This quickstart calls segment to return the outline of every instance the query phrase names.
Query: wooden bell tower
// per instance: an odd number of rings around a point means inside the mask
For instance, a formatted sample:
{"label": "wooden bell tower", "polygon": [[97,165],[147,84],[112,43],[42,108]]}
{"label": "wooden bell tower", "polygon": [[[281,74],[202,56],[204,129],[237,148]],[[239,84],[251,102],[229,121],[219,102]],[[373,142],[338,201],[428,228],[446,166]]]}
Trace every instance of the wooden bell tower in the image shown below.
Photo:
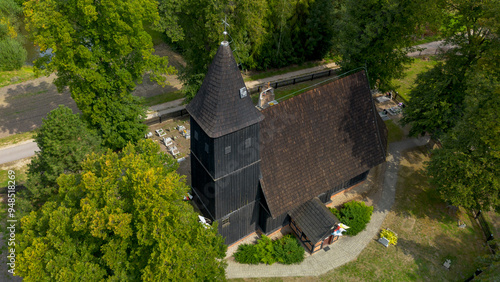
{"label": "wooden bell tower", "polygon": [[190,115],[191,131],[191,166],[192,184],[195,194],[197,204],[204,215],[219,223],[219,233],[226,238],[225,243],[230,244],[255,231],[258,222],[259,208],[258,192],[260,172],[259,135],[259,123],[264,117],[254,106],[227,41],[223,41],[220,46],[209,68],[199,92],[186,108]]}

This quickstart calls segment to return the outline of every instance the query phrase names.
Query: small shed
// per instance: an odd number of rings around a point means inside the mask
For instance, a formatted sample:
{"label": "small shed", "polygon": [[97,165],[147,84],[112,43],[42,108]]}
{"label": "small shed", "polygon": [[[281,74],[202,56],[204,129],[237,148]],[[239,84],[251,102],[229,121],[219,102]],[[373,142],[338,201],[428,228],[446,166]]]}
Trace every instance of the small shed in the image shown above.
{"label": "small shed", "polygon": [[290,224],[291,228],[310,253],[313,254],[330,244],[338,240],[338,236],[333,236],[332,234],[335,228],[340,222],[322,202],[318,197],[316,197],[306,202],[288,213],[291,219]]}

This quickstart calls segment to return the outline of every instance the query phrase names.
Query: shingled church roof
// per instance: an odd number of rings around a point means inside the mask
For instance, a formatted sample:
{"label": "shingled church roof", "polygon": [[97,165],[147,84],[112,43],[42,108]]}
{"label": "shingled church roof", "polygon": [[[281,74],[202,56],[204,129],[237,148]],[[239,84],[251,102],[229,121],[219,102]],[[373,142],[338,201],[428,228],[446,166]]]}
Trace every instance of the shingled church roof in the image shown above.
{"label": "shingled church roof", "polygon": [[261,125],[261,154],[262,188],[272,216],[276,217],[297,207],[317,196],[385,161],[385,151],[387,144],[387,129],[374,108],[367,78],[365,72],[358,72],[282,102],[263,111],[265,118]]}
{"label": "shingled church roof", "polygon": [[247,90],[240,72],[228,43],[224,41],[221,44],[210,66],[200,89],[197,94],[186,108],[191,116],[211,138],[216,138],[238,130],[261,121],[264,117],[255,107],[252,102],[249,93],[245,95],[241,95],[240,91],[246,93]]}

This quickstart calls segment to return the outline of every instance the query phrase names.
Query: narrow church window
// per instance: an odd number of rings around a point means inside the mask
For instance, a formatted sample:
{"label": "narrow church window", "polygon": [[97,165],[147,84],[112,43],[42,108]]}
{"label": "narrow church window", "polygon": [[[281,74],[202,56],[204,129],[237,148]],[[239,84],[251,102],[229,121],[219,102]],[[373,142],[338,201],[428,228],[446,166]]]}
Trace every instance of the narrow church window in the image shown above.
{"label": "narrow church window", "polygon": [[245,141],[245,148],[249,148],[251,145],[251,138],[247,138]]}
{"label": "narrow church window", "polygon": [[208,153],[209,153],[209,146],[206,142],[205,144],[205,152]]}
{"label": "narrow church window", "polygon": [[225,154],[227,154],[231,153],[231,146],[227,146],[226,148],[225,146]]}
{"label": "narrow church window", "polygon": [[229,221],[229,217],[225,218],[222,220],[222,227],[228,226],[230,222]]}
{"label": "narrow church window", "polygon": [[195,129],[194,134],[195,141],[196,140],[198,140],[199,136],[198,138],[198,133]]}

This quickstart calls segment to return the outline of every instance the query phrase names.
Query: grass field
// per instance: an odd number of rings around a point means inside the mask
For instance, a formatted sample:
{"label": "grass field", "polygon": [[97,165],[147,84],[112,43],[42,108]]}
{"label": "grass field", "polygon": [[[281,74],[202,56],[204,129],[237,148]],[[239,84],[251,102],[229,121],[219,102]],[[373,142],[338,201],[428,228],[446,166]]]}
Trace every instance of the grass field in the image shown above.
{"label": "grass field", "polygon": [[0,188],[6,187],[10,184],[8,182],[10,181],[8,171],[12,169],[15,173],[15,183],[16,185],[25,184],[26,180],[26,173],[28,169],[28,164],[30,163],[31,159],[32,158],[28,159],[27,159],[15,162],[14,164],[0,164]]}
{"label": "grass field", "polygon": [[441,40],[441,36],[439,35],[431,35],[433,36],[428,36],[423,39],[419,40],[413,42],[413,46],[419,45],[436,41]]}
{"label": "grass field", "polygon": [[[404,281],[412,280],[427,281],[462,281],[472,275],[478,265],[475,261],[477,257],[486,254],[486,250],[480,229],[471,216],[463,210],[452,210],[441,200],[437,191],[429,186],[424,171],[424,162],[429,160],[427,152],[424,148],[419,148],[403,154],[397,187],[396,204],[383,223],[381,228],[389,228],[397,233],[399,237],[397,246],[386,248],[377,242],[372,241],[356,260],[341,267],[321,278],[334,279],[341,281],[350,280],[381,280]],[[443,264],[447,258],[452,261],[450,270],[444,269]],[[459,228],[457,223],[459,219],[466,223],[467,227],[463,229]]]}
{"label": "grass field", "polygon": [[414,62],[408,68],[405,73],[405,77],[401,79],[393,80],[393,84],[395,85],[395,89],[406,102],[408,102],[410,98],[408,94],[413,86],[418,74],[430,69],[439,62],[432,57],[428,60],[424,60],[420,58],[415,58]]}
{"label": "grass field", "polygon": [[[276,100],[282,99],[286,100],[315,88],[320,86],[333,80],[324,81],[326,80],[316,80],[314,81],[308,81],[282,87],[280,87],[274,90]],[[257,104],[259,98],[259,94],[255,94],[251,97],[254,104]]]}
{"label": "grass field", "polygon": [[0,72],[0,87],[4,87],[5,86],[22,82],[30,80],[35,78],[35,77],[32,66],[23,66],[20,70],[10,71],[4,71]]}

